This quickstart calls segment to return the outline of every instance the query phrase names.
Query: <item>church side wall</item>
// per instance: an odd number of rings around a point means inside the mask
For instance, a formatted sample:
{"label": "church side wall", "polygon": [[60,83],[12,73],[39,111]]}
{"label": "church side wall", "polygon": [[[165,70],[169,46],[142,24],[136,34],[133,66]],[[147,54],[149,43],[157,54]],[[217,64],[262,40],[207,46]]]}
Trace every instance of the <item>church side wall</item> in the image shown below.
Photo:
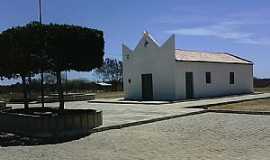
{"label": "church side wall", "polygon": [[[176,61],[175,79],[176,92],[175,90],[176,95],[176,99],[186,99],[185,76],[185,72],[193,72],[194,98],[219,96],[237,94],[249,93],[253,92],[253,65],[239,64],[214,63],[200,62],[182,62]],[[206,79],[205,72],[211,72],[211,83],[209,84],[206,83]],[[234,72],[235,82],[234,84],[230,84],[230,72]]]}

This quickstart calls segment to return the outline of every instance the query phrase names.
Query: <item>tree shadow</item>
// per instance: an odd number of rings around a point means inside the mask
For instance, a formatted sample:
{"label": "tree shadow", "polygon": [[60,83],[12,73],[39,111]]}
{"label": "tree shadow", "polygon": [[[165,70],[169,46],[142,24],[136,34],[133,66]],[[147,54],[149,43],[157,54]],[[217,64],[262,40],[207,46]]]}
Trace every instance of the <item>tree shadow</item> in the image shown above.
{"label": "tree shadow", "polygon": [[30,146],[39,145],[54,144],[63,143],[79,139],[87,136],[90,135],[90,134],[73,137],[57,138],[41,138],[29,137],[12,133],[0,132],[0,145],[1,147],[18,146]]}

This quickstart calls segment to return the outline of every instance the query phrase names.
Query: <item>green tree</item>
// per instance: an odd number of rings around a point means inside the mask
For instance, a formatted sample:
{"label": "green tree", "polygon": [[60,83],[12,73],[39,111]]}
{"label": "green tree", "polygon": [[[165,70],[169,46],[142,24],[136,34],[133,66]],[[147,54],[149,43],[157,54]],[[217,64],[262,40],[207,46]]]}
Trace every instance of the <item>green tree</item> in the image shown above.
{"label": "green tree", "polygon": [[99,68],[95,70],[96,75],[103,81],[107,81],[111,82],[115,81],[118,82],[122,82],[123,76],[122,71],[123,73],[123,68],[122,61],[115,59],[106,58],[103,63],[103,65]]}
{"label": "green tree", "polygon": [[28,109],[29,105],[28,104],[28,98],[29,83],[28,85],[26,77],[30,77],[33,74],[37,73],[39,68],[35,67],[34,54],[38,53],[40,48],[41,48],[40,43],[39,37],[36,31],[28,27],[29,25],[26,27],[17,27],[9,29],[1,33],[1,43],[4,43],[0,46],[1,54],[4,58],[1,64],[1,68],[3,69],[1,74],[8,77],[15,77],[19,75],[22,79],[23,86],[24,90],[24,100],[25,98],[24,105],[25,109]]}
{"label": "green tree", "polygon": [[[61,79],[61,72],[70,70],[81,71],[90,71],[93,69],[102,65],[104,53],[104,45],[103,32],[95,29],[71,25],[51,24],[42,24],[34,22],[21,27],[15,27],[2,32],[0,36],[0,41],[5,43],[0,46],[0,53],[3,58],[0,63],[0,76],[7,77],[13,77],[17,75],[21,75],[24,86],[26,86],[25,81],[26,83],[25,77],[33,74],[37,74],[41,72],[52,72],[56,73],[60,105],[60,111],[64,110],[64,104],[63,91]],[[28,104],[25,102],[25,108],[28,109]],[[25,98],[27,98],[27,94],[25,94]]]}
{"label": "green tree", "polygon": [[65,25],[51,24],[46,26],[47,33],[48,35],[46,41],[47,46],[46,49],[46,53],[48,53],[48,57],[51,61],[50,60],[51,65],[50,70],[56,73],[58,90],[60,102],[60,109],[62,110],[64,109],[63,86],[62,88],[61,73],[63,71],[68,71],[72,70],[79,71],[90,71],[93,69],[102,65],[104,53],[104,45],[103,32],[95,29],[91,29],[77,26]]}

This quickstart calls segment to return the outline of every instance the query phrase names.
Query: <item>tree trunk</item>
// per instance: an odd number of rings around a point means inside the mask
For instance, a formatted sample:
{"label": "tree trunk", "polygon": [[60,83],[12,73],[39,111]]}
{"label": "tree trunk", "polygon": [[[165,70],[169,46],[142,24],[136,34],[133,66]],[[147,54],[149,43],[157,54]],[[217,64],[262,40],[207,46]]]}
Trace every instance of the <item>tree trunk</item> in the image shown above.
{"label": "tree trunk", "polygon": [[23,86],[24,98],[24,109],[27,110],[29,109],[28,99],[27,88],[26,83],[26,79],[25,75],[22,75],[22,82]]}
{"label": "tree trunk", "polygon": [[32,79],[31,78],[31,74],[29,74],[28,79],[27,90],[28,94],[28,98],[31,99],[32,99],[31,87],[31,83]]}
{"label": "tree trunk", "polygon": [[44,101],[44,73],[42,69],[41,74],[41,98],[42,108],[46,107],[45,106]]}
{"label": "tree trunk", "polygon": [[60,112],[64,111],[64,101],[63,88],[61,82],[61,72],[59,71],[57,71],[56,75],[57,73],[57,83],[58,93],[60,105],[59,108]]}
{"label": "tree trunk", "polygon": [[67,71],[65,71],[65,92],[67,95],[68,91],[68,84],[67,75]]}

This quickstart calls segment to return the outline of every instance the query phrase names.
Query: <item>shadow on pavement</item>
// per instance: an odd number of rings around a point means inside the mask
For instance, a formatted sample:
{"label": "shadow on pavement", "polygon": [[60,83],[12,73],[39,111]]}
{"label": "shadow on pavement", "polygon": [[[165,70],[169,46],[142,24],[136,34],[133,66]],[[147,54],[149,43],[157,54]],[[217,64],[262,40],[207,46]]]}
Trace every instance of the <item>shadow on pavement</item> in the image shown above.
{"label": "shadow on pavement", "polygon": [[89,135],[90,134],[77,137],[59,138],[49,138],[51,139],[45,138],[40,138],[28,137],[11,133],[0,132],[0,145],[1,147],[16,146],[30,146],[39,145],[54,144],[63,143],[75,140],[77,140],[84,137]]}

